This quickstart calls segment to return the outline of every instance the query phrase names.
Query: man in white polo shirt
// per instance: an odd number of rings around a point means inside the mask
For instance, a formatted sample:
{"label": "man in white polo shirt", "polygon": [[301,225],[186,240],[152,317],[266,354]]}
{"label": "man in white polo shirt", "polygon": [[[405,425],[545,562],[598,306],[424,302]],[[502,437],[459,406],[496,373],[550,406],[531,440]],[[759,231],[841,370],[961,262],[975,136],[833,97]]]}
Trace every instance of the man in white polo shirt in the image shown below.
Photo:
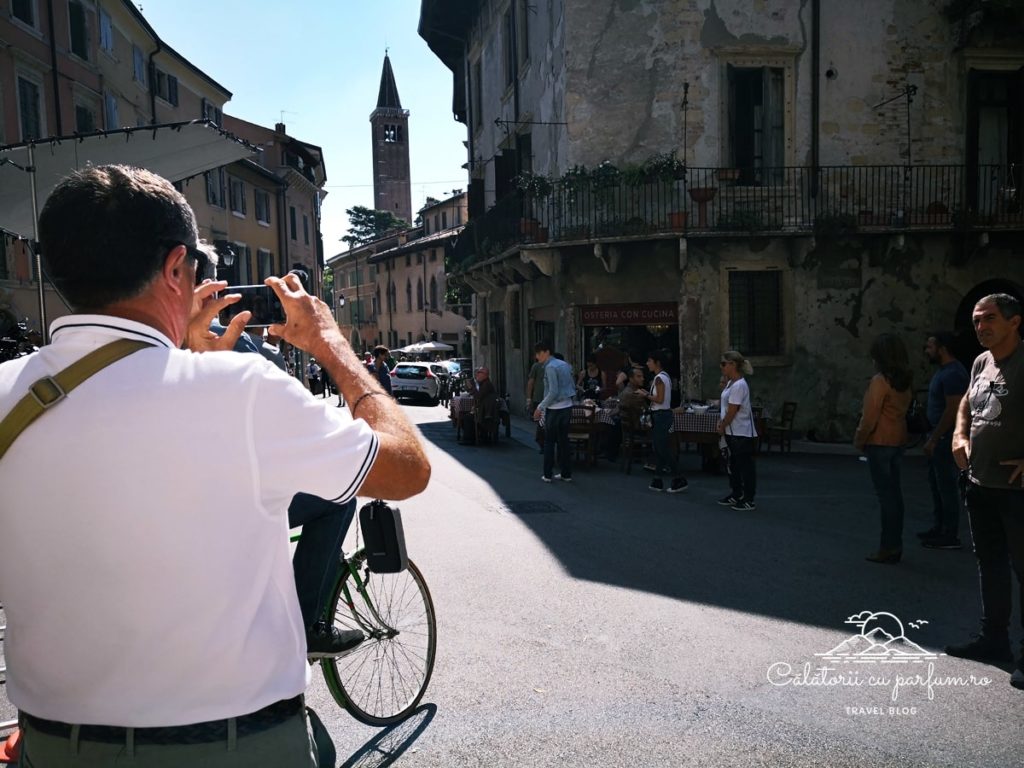
{"label": "man in white polo shirt", "polygon": [[92,375],[23,430],[0,460],[0,531],[0,594],[9,622],[5,643],[9,698],[23,714],[24,757],[33,766],[100,766],[128,757],[134,766],[317,766],[318,758],[302,697],[308,678],[305,637],[289,556],[287,507],[298,490],[343,503],[357,495],[401,499],[424,490],[431,470],[414,429],[358,361],[323,302],[305,293],[295,275],[267,280],[286,309],[287,322],[270,331],[315,356],[339,385],[352,415],[312,399],[299,382],[255,355],[180,350],[186,338],[193,349],[230,350],[248,317],[241,312],[222,339],[208,332],[209,319],[231,299],[211,297],[225,284],[196,280],[207,254],[198,248],[196,219],[184,198],[165,180],[144,170],[107,165],[76,173],[56,187],[39,218],[46,271],[76,312],[52,323],[52,343],[33,355],[0,366],[0,419],[33,385],[116,339],[139,340],[150,344]]}

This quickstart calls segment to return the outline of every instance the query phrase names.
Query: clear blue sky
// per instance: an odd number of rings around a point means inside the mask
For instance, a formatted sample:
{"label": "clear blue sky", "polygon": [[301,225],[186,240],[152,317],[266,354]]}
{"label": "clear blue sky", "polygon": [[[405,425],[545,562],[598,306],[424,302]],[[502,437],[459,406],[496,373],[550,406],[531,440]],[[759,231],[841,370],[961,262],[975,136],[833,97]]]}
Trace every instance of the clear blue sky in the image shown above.
{"label": "clear blue sky", "polygon": [[420,0],[289,0],[285,3],[263,0],[143,0],[136,5],[163,40],[233,94],[223,111],[240,118],[271,127],[282,119],[292,137],[323,147],[328,176],[322,223],[326,257],[345,250],[339,240],[347,231],[346,209],[358,204],[373,208],[369,115],[376,103],[385,48],[388,48],[403,108],[410,110],[410,150],[413,212],[420,208],[428,195],[439,198],[467,186],[464,124],[455,122],[451,112],[452,74],[429,50],[417,33]]}

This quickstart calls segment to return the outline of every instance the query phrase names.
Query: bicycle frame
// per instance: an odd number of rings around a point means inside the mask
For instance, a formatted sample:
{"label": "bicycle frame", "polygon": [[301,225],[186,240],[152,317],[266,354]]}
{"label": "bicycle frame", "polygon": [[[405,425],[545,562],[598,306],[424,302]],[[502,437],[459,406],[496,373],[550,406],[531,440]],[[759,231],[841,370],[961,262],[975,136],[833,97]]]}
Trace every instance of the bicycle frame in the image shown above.
{"label": "bicycle frame", "polygon": [[[343,582],[342,586],[345,602],[351,611],[354,618],[362,630],[375,639],[387,638],[396,636],[400,631],[388,625],[381,617],[373,601],[369,595],[366,586],[359,572],[361,563],[365,557],[362,550],[353,554],[351,558],[343,558],[342,563],[352,577],[356,590],[361,597],[369,612],[369,617],[357,609],[348,584]],[[339,575],[339,581],[343,580],[346,574],[343,570]],[[368,619],[372,617],[377,626],[373,626]],[[325,617],[328,621],[331,617]]]}

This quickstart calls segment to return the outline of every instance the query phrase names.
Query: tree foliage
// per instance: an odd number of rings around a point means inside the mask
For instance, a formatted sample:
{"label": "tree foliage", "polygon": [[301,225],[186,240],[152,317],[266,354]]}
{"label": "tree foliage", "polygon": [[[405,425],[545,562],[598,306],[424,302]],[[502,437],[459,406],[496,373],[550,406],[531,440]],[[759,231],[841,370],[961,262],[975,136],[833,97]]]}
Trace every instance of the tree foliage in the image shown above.
{"label": "tree foliage", "polygon": [[376,210],[360,206],[355,206],[345,211],[349,218],[349,225],[348,234],[341,238],[350,248],[365,244],[380,238],[391,230],[407,228],[410,224],[402,219],[395,217],[391,212]]}

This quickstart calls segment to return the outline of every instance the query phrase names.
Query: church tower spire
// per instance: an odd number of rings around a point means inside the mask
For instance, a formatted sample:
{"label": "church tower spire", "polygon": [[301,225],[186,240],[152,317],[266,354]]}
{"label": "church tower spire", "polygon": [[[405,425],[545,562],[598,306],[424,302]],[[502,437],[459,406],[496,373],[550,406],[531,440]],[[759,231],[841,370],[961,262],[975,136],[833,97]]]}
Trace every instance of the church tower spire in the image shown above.
{"label": "church tower spire", "polygon": [[370,115],[372,131],[372,153],[374,177],[374,209],[386,211],[412,224],[410,164],[409,159],[408,126],[409,111],[402,108],[389,56],[385,52],[377,105]]}

